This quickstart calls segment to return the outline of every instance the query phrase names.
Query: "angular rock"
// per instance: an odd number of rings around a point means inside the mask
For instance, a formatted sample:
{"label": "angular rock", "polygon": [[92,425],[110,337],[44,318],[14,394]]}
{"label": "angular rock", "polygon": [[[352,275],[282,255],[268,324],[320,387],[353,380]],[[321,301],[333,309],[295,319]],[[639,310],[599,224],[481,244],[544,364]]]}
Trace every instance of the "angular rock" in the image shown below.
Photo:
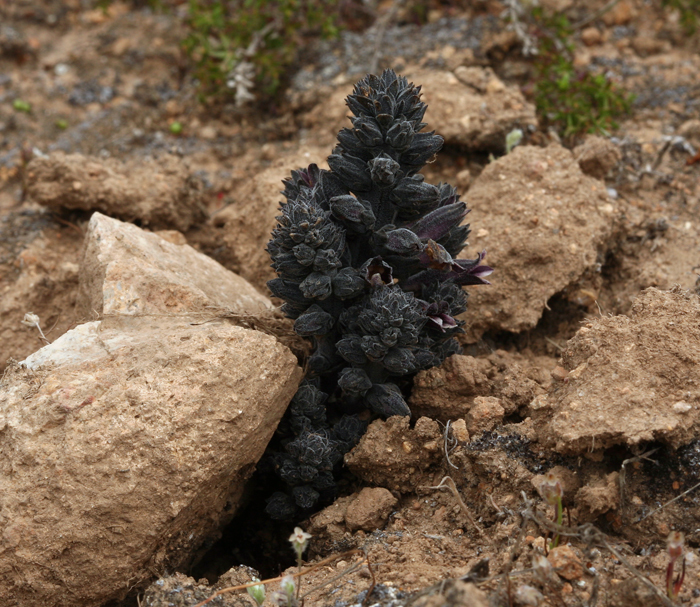
{"label": "angular rock", "polygon": [[199,179],[191,173],[181,159],[171,155],[165,155],[156,159],[139,159],[125,163],[112,159],[103,160],[76,154],[67,155],[61,152],[32,159],[27,168],[27,193],[31,200],[54,209],[68,209],[95,210],[128,221],[139,220],[145,225],[155,228],[172,228],[183,231],[206,219],[207,213],[203,201],[203,187]]}
{"label": "angular rock", "polygon": [[561,453],[575,455],[603,450],[615,445],[636,445],[643,442],[660,441],[676,448],[696,438],[700,419],[700,326],[700,297],[677,287],[668,292],[649,288],[642,293],[633,304],[630,316],[600,317],[582,327],[568,343],[562,355],[568,381],[559,384],[547,394],[535,398],[530,406],[539,441]]}
{"label": "angular rock", "polygon": [[599,516],[611,510],[617,510],[620,505],[620,482],[619,473],[615,471],[601,478],[596,478],[577,491],[574,501],[579,510],[579,520],[584,521],[592,521]]}
{"label": "angular rock", "polygon": [[0,596],[12,599],[7,606],[96,606],[123,598],[133,586],[149,578],[152,571],[175,570],[188,565],[204,540],[212,537],[235,513],[241,494],[297,386],[302,373],[294,356],[271,336],[221,322],[193,325],[180,318],[120,316],[85,324],[69,332],[6,373],[0,393]]}
{"label": "angular rock", "polygon": [[535,396],[543,393],[550,381],[541,371],[551,365],[551,359],[531,355],[527,358],[519,354],[498,350],[484,358],[456,355],[447,358],[441,366],[419,372],[414,379],[414,385],[409,402],[413,415],[430,417],[445,422],[465,417],[473,406],[477,397],[488,396],[498,397],[505,414],[511,414],[521,407],[527,406]]}
{"label": "angular rock", "polygon": [[480,396],[475,398],[472,406],[466,416],[466,424],[468,430],[471,436],[492,430],[503,421],[505,411],[501,403],[500,399],[488,396]]}
{"label": "angular rock", "polygon": [[434,130],[449,144],[464,146],[471,149],[498,152],[504,152],[506,135],[515,128],[525,129],[530,125],[537,125],[534,106],[525,99],[517,87],[506,86],[489,68],[459,66],[454,72],[431,70],[413,70],[405,74],[408,79],[422,86],[423,99],[429,106],[427,120],[430,130]]}
{"label": "angular rock", "polygon": [[272,309],[272,303],[244,279],[226,269],[215,261],[187,245],[175,244],[135,226],[94,212],[89,224],[82,255],[78,307],[86,317],[102,316],[163,314],[174,315],[205,313],[210,314],[217,310],[230,310],[237,313],[253,314]]}
{"label": "angular rock", "polygon": [[611,169],[612,169],[620,162],[622,155],[620,148],[608,139],[597,136],[588,136],[583,143],[574,149],[573,153],[582,171],[586,174],[598,179],[604,179]]}
{"label": "angular rock", "polygon": [[345,521],[348,527],[352,531],[359,529],[370,532],[382,528],[392,510],[398,502],[389,490],[380,487],[362,489],[348,505],[345,516]]}
{"label": "angular rock", "polygon": [[552,549],[547,557],[552,566],[560,577],[569,581],[580,579],[583,575],[583,566],[581,560],[574,550],[569,545],[563,545]]}
{"label": "angular rock", "polygon": [[469,325],[467,331],[469,340],[476,340],[489,329],[519,332],[534,327],[540,318],[550,298],[578,280],[600,262],[606,240],[611,235],[615,206],[602,183],[583,174],[571,153],[556,143],[546,148],[519,146],[509,154],[487,165],[464,198],[471,212],[467,219],[477,226],[470,238],[471,250],[487,250],[486,262],[495,269],[490,286],[470,289],[469,311],[463,316]]}
{"label": "angular rock", "polygon": [[376,420],[370,424],[366,433],[355,448],[345,456],[345,463],[352,473],[368,483],[404,493],[409,492],[422,485],[431,483],[425,477],[426,469],[443,459],[443,440],[442,433],[436,421],[423,417],[417,421],[414,429],[409,428],[409,417],[394,416],[386,420]]}

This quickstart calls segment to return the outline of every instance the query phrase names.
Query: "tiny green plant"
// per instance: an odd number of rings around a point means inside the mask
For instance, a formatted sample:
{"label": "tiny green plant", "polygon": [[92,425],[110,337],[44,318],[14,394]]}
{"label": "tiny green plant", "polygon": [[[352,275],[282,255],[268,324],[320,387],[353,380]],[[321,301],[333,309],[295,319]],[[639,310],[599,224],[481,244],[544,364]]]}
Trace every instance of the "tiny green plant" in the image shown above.
{"label": "tiny green plant", "polygon": [[[264,584],[259,584],[254,586],[250,586],[246,588],[247,592],[251,598],[255,601],[258,607],[262,607],[265,600],[266,593]],[[252,577],[254,582],[260,582],[260,579],[256,577]]]}
{"label": "tiny green plant", "polygon": [[[551,471],[546,475],[544,480],[539,485],[538,490],[543,499],[550,505],[555,507],[556,511],[555,518],[555,523],[562,526],[563,518],[563,507],[562,503],[563,491],[561,480]],[[550,544],[549,548],[552,549],[558,546],[560,538],[558,533]]]}
{"label": "tiny green plant", "polygon": [[509,154],[513,148],[520,144],[523,138],[523,131],[516,128],[509,132],[506,137],[505,148],[506,154]]}
{"label": "tiny green plant", "polygon": [[680,16],[680,23],[687,35],[694,35],[698,29],[698,25],[700,22],[700,0],[662,0],[662,6],[677,10]]}
{"label": "tiny green plant", "polygon": [[31,104],[28,102],[21,99],[15,99],[13,102],[13,108],[17,111],[25,113],[31,113]]}
{"label": "tiny green plant", "polygon": [[579,135],[590,133],[606,135],[618,126],[616,119],[630,111],[634,96],[621,89],[603,73],[594,73],[588,69],[575,67],[573,59],[574,44],[572,40],[573,28],[567,17],[561,14],[547,17],[541,8],[535,8],[532,13],[534,21],[535,37],[538,42],[534,63],[534,94],[537,111],[544,125],[554,127],[564,139],[571,139]]}
{"label": "tiny green plant", "polygon": [[63,119],[57,119],[55,123],[56,128],[60,129],[61,130],[65,130],[67,129],[69,125],[67,120]]}
{"label": "tiny green plant", "polygon": [[[667,549],[669,556],[669,561],[666,573],[666,589],[668,597],[671,601],[675,601],[679,594],[684,581],[685,575],[686,565],[684,553],[684,536],[681,532],[672,531],[667,540]],[[678,575],[674,577],[675,564],[681,558],[681,570]]]}
{"label": "tiny green plant", "polygon": [[286,576],[280,581],[280,590],[271,593],[270,599],[273,605],[280,607],[298,607],[299,603],[296,595],[297,591],[295,581],[292,576]]}
{"label": "tiny green plant", "polygon": [[255,100],[257,95],[263,98],[271,98],[277,93],[306,38],[311,35],[337,36],[337,0],[190,0],[188,20],[189,33],[183,42],[183,48],[195,65],[194,74],[200,84],[200,98],[204,100],[215,98],[233,98],[239,106]]}
{"label": "tiny green plant", "polygon": [[170,133],[174,135],[179,135],[182,133],[183,129],[182,123],[178,121],[177,121],[170,123],[169,129]]}

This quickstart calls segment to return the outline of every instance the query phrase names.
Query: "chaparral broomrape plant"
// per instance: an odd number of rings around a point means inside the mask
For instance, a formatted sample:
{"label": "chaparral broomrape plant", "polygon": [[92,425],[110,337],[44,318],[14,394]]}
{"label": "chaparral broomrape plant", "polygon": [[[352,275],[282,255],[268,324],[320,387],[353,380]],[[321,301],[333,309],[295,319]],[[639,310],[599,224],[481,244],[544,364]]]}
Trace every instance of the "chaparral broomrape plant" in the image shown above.
{"label": "chaparral broomrape plant", "polygon": [[444,140],[433,132],[423,132],[426,106],[420,99],[420,89],[388,69],[380,76],[370,75],[358,82],[347,100],[353,127],[340,130],[337,145],[328,159],[330,170],[321,170],[314,164],[294,172],[284,183],[285,202],[267,249],[278,277],[267,284],[274,295],[284,300],[283,311],[294,320],[296,333],[313,338],[315,349],[308,362],[309,375],[295,396],[281,430],[287,433],[283,452],[273,455],[274,468],[290,490],[273,494],[266,509],[274,518],[292,518],[301,510],[312,508],[322,494],[332,493],[335,487],[333,469],[364,432],[366,426],[355,414],[365,409],[381,416],[411,415],[403,395],[414,373],[441,364],[447,356],[460,351],[455,336],[463,323],[455,318],[466,310],[467,296],[462,286],[484,284],[491,268],[481,264],[484,252],[475,259],[456,259],[471,231],[462,222],[469,211],[450,184],[427,184],[419,171],[441,148]]}

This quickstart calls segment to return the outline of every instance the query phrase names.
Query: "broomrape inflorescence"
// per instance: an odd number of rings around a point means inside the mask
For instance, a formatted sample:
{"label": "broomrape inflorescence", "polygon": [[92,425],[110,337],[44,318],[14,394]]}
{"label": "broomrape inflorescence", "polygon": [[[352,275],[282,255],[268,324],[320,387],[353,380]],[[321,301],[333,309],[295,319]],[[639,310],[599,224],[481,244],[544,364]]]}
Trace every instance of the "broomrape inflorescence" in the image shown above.
{"label": "broomrape inflorescence", "polygon": [[475,259],[456,259],[471,230],[461,223],[469,211],[452,186],[427,184],[418,172],[441,149],[444,140],[433,132],[423,132],[426,106],[420,99],[420,89],[388,69],[380,76],[370,75],[358,82],[347,100],[353,127],[340,130],[337,146],[328,159],[329,172],[314,165],[294,171],[283,192],[286,199],[267,248],[278,277],[267,284],[274,295],[284,300],[283,311],[294,320],[296,333],[313,338],[315,349],[308,362],[309,374],[292,401],[285,423],[284,451],[273,455],[273,463],[279,477],[289,486],[289,492],[275,492],[266,508],[274,518],[290,518],[314,506],[321,495],[335,490],[333,468],[361,437],[366,425],[355,414],[365,408],[380,416],[411,415],[403,394],[414,373],[442,363],[446,357],[460,350],[454,336],[461,331],[457,316],[466,310],[467,296],[462,286],[484,284],[492,269],[482,264],[484,252]]}

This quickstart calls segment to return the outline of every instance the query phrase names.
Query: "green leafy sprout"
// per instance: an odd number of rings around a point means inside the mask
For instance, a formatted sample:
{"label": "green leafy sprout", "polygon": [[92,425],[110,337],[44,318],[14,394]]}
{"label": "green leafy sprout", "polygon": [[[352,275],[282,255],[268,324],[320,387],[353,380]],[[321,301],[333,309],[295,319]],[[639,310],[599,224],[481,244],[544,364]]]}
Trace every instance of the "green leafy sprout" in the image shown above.
{"label": "green leafy sprout", "polygon": [[239,106],[258,98],[271,99],[280,89],[304,41],[310,36],[334,37],[338,34],[337,19],[339,0],[190,0],[187,24],[189,33],[183,42],[183,48],[195,65],[194,74],[200,84],[200,97],[204,102],[208,99],[234,99]]}
{"label": "green leafy sprout", "polygon": [[617,119],[630,111],[635,97],[620,88],[604,74],[576,68],[573,61],[574,45],[572,41],[573,29],[567,17],[561,14],[547,17],[539,6],[532,11],[535,27],[535,37],[538,42],[535,60],[534,97],[538,113],[545,126],[553,126],[565,140],[587,133],[608,135],[610,131],[618,127]]}

